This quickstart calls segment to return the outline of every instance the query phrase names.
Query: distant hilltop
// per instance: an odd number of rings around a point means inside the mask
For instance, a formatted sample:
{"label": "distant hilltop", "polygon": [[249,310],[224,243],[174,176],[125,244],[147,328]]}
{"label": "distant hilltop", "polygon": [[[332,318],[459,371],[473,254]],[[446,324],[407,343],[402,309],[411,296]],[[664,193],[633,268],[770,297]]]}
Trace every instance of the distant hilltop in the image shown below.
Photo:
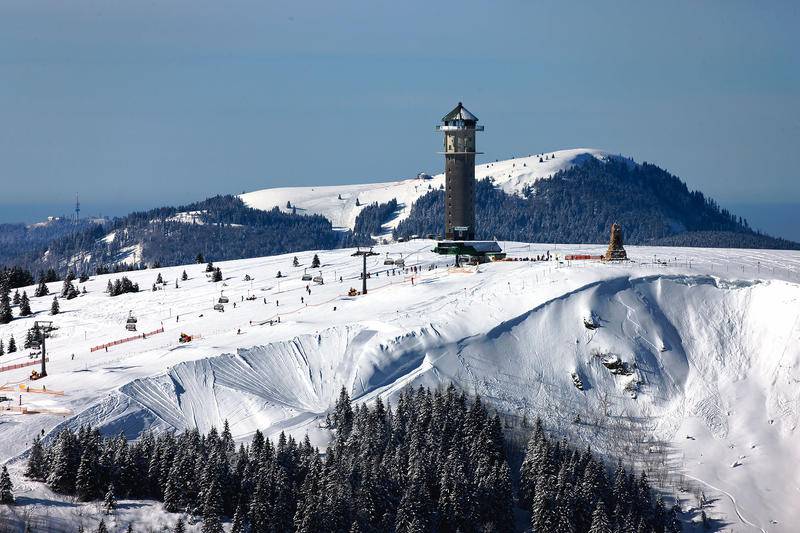
{"label": "distant hilltop", "polygon": [[[218,196],[186,205],[157,208],[112,219],[54,220],[41,224],[0,224],[0,265],[21,267],[33,273],[51,268],[58,272],[140,268],[148,266],[185,264],[200,256],[213,261],[310,250],[335,248],[411,238],[415,236],[440,237],[444,231],[444,174],[431,175],[423,171],[413,178],[390,182],[312,187],[292,187],[265,189],[235,196]],[[606,243],[610,224],[620,222],[626,244],[743,248],[800,249],[800,244],[753,231],[746,220],[724,209],[701,192],[691,190],[683,181],[658,166],[598,149],[580,148],[534,154],[475,165],[476,238],[548,243]]]}

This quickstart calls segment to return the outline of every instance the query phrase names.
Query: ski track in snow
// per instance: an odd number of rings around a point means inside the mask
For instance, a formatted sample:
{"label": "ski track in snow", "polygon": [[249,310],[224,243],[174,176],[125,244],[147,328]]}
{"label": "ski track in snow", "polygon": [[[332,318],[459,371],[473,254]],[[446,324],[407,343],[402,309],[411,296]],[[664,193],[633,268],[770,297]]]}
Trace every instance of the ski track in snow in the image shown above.
{"label": "ski track in snow", "polygon": [[[318,425],[344,385],[357,401],[390,400],[405,386],[456,384],[483,395],[494,407],[517,415],[542,416],[546,426],[592,444],[599,452],[617,453],[620,438],[603,419],[574,427],[573,415],[588,421],[600,411],[602,393],[608,396],[614,416],[640,420],[648,435],[679,448],[686,443],[679,431],[690,421],[709,433],[697,433],[697,450],[687,449],[687,476],[709,486],[743,487],[726,493],[738,514],[740,504],[756,523],[780,517],[776,531],[792,523],[766,504],[777,489],[791,494],[800,454],[790,446],[800,419],[800,345],[797,332],[800,300],[800,252],[628,247],[631,263],[571,262],[498,262],[472,269],[450,270],[450,258],[431,254],[431,240],[376,246],[379,256],[369,262],[368,296],[346,297],[349,286],[360,287],[360,262],[351,257],[352,250],[312,251],[219,263],[226,282],[208,283],[201,264],[125,273],[142,287],[149,287],[159,272],[168,282],[164,289],[110,298],[102,292],[107,282],[123,274],[96,276],[85,284],[89,294],[62,303],[63,313],[52,318],[60,328],[48,343],[50,376],[31,385],[66,391],[63,397],[22,393],[24,405],[69,408],[75,416],[0,414],[5,437],[0,443],[0,457],[11,460],[24,452],[42,427],[49,437],[61,428],[91,423],[110,433],[125,432],[132,438],[145,429],[180,429],[196,426],[205,431],[227,419],[237,440],[249,439],[257,428],[272,436],[284,429],[300,437],[307,432],[315,445],[324,446],[330,435]],[[514,257],[602,252],[605,246],[500,243]],[[638,364],[635,375],[643,382],[635,400],[622,389],[630,378],[615,377],[590,352],[595,349]],[[123,328],[129,309],[138,317],[140,332],[164,326],[165,333],[91,353],[89,347],[131,335]],[[748,470],[726,468],[736,453],[724,444],[755,442],[774,455],[748,458]],[[326,284],[307,286],[299,279],[314,253],[319,253]],[[35,316],[0,326],[0,338],[22,339]],[[422,268],[413,278],[382,263],[385,252]],[[24,383],[29,369],[3,373],[0,383]],[[34,314],[45,316],[53,297],[31,298]],[[593,313],[604,321],[603,327],[588,332],[582,318]],[[211,309],[222,289],[231,300],[222,314]],[[0,365],[27,358],[26,351],[0,357]],[[180,332],[203,335],[187,344],[177,344]],[[571,372],[578,372],[587,389],[579,392],[572,383]],[[720,469],[695,471],[695,460]],[[173,288],[183,269],[191,278]],[[777,466],[778,456],[789,463],[788,469]],[[270,327],[267,321],[279,317],[282,323]],[[289,266],[297,254],[301,267]],[[669,265],[653,264],[654,255]],[[278,269],[288,277],[276,280]],[[57,293],[61,283],[48,286]]]}
{"label": "ski track in snow", "polygon": [[728,497],[734,507],[736,515],[743,524],[759,530],[763,533],[767,533],[767,531],[761,527],[749,521],[743,516],[734,496],[728,492],[692,475],[684,474],[684,476],[701,483],[706,486]]}

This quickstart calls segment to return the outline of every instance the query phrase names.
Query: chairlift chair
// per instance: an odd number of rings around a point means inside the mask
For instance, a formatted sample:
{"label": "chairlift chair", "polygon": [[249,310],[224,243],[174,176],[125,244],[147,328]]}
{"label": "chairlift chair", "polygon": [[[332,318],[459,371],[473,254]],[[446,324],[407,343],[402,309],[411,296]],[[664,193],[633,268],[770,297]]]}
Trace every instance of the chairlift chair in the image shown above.
{"label": "chairlift chair", "polygon": [[322,276],[320,274],[319,276],[315,276],[312,281],[317,284],[321,285],[324,284],[324,280]]}
{"label": "chairlift chair", "polygon": [[129,311],[129,315],[126,322],[126,330],[130,331],[134,331],[138,330],[136,325],[138,320],[134,315],[133,317],[132,311]]}
{"label": "chairlift chair", "polygon": [[229,299],[227,296],[221,295],[217,302],[220,304],[229,303]]}
{"label": "chairlift chair", "polygon": [[213,309],[217,311],[224,312],[224,306],[222,303],[218,303],[213,306]]}
{"label": "chairlift chair", "polygon": [[395,263],[394,259],[390,258],[388,254],[387,252],[383,265],[394,265]]}
{"label": "chairlift chair", "polygon": [[302,276],[302,281],[312,281],[312,276],[306,272],[305,268],[304,270],[304,274]]}

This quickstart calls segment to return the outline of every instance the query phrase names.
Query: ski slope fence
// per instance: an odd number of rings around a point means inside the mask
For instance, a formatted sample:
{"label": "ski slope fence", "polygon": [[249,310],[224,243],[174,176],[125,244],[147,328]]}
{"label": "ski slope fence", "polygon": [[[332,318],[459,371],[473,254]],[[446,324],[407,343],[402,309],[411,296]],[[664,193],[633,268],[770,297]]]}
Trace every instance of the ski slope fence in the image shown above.
{"label": "ski slope fence", "polygon": [[[41,359],[38,359],[27,362],[10,365],[0,367],[0,372],[3,372],[21,368],[29,366],[32,366],[41,364]],[[45,362],[49,362],[49,358],[47,358]]]}
{"label": "ski slope fence", "polygon": [[121,344],[141,339],[145,339],[149,336],[164,332],[164,328],[162,327],[150,332],[146,332],[138,335],[126,338],[113,341],[103,344],[95,346],[90,348],[90,352],[93,352],[105,349]]}

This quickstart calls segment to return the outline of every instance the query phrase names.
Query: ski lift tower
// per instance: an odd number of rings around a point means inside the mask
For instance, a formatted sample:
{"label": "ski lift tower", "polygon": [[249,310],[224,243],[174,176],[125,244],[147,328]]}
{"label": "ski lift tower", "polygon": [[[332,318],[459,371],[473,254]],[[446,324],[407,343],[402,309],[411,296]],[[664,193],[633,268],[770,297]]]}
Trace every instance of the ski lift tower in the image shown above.
{"label": "ski lift tower", "polygon": [[41,335],[41,367],[40,378],[47,377],[46,364],[46,341],[47,335],[53,328],[53,321],[34,321],[34,328],[39,330]]}
{"label": "ski lift tower", "polygon": [[362,286],[362,294],[365,295],[367,294],[367,257],[372,256],[376,256],[380,254],[373,252],[372,248],[367,249],[363,250],[359,247],[356,252],[351,255],[354,257],[359,256],[363,256]]}

